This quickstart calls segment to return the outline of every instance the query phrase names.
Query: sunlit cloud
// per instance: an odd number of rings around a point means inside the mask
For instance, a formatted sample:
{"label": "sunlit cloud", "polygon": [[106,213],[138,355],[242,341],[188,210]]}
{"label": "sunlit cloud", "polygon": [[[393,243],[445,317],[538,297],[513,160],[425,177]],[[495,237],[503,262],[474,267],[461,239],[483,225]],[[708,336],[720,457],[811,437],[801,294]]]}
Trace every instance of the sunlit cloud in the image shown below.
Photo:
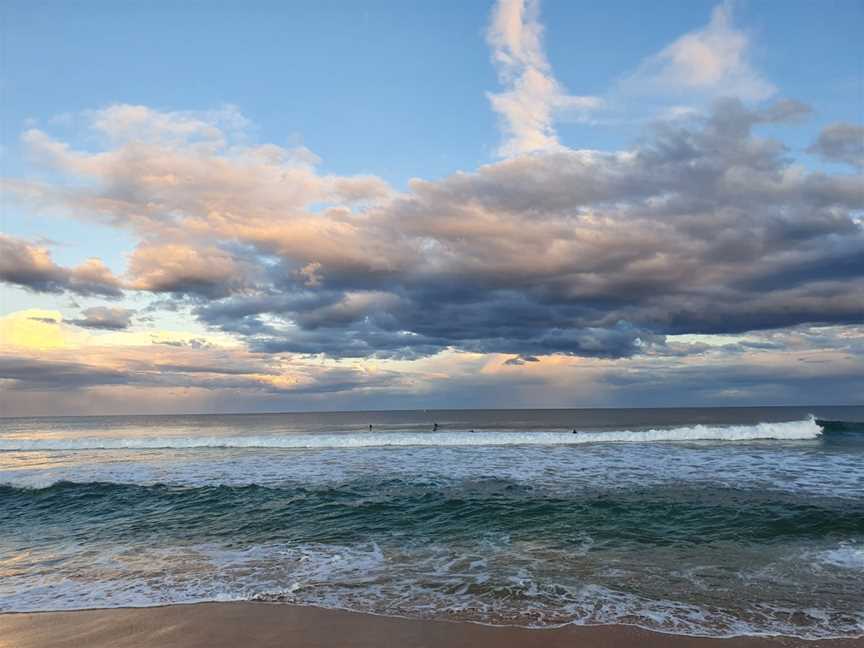
{"label": "sunlit cloud", "polygon": [[62,314],[57,310],[34,309],[29,309],[9,314],[0,318],[0,340],[5,349],[29,349],[38,350],[60,348],[72,346],[76,343],[75,335],[61,326]]}
{"label": "sunlit cloud", "polygon": [[499,0],[494,8],[487,34],[487,38],[501,83],[505,88],[504,92],[488,94],[493,109],[500,115],[504,139],[498,153],[504,157],[539,151],[554,151],[562,149],[554,125],[555,119],[563,113],[585,113],[600,106],[603,101],[597,97],[568,95],[554,76],[543,49],[542,38],[543,29],[539,21],[539,0]]}
{"label": "sunlit cloud", "polygon": [[844,167],[813,171],[790,159],[788,146],[763,132],[793,132],[813,111],[801,102],[781,98],[752,62],[750,36],[734,23],[731,4],[716,7],[707,26],[683,35],[641,64],[610,95],[661,94],[670,102],[697,97],[700,109],[683,102],[654,118],[641,140],[620,150],[574,149],[560,143],[555,121],[569,110],[583,115],[606,108],[598,98],[570,96],[556,79],[543,48],[538,2],[502,0],[493,7],[487,38],[503,89],[489,98],[501,122],[500,160],[433,180],[414,179],[400,192],[375,175],[326,173],[312,150],[257,142],[253,122],[232,105],[208,111],[180,111],[117,103],[69,118],[87,127],[79,139],[56,135],[50,127],[27,128],[20,145],[44,177],[3,179],[4,193],[17,209],[54,214],[122,230],[135,240],[116,273],[95,257],[69,267],[56,261],[50,243],[0,234],[0,280],[31,293],[78,300],[55,310],[25,310],[0,318],[4,388],[26,398],[5,397],[4,407],[35,411],[61,391],[80,394],[81,412],[99,399],[119,409],[132,387],[171,409],[318,406],[354,408],[373,395],[376,403],[433,403],[471,397],[479,404],[539,405],[648,403],[687,394],[690,401],[731,398],[769,401],[812,391],[815,379],[851,388],[860,384],[864,290],[864,182],[861,175],[861,125],[829,124],[807,151]]}
{"label": "sunlit cloud", "polygon": [[751,51],[750,37],[734,24],[734,2],[728,1],[716,6],[707,25],[685,34],[643,62],[636,70],[621,81],[621,89],[626,93],[701,97],[734,96],[746,101],[766,100],[777,92],[777,88],[756,70],[750,59]]}

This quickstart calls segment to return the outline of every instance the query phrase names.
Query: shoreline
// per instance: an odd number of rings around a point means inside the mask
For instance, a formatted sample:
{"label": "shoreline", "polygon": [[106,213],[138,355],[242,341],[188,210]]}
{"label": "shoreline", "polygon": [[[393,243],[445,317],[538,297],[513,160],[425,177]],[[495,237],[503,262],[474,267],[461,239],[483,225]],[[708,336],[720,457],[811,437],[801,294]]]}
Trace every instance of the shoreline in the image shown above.
{"label": "shoreline", "polygon": [[38,612],[10,612],[0,614],[0,648],[152,648],[227,648],[243,645],[253,648],[297,647],[322,648],[518,648],[615,648],[629,646],[644,648],[792,648],[841,648],[864,647],[864,638],[810,640],[784,636],[741,636],[721,638],[662,633],[628,625],[566,626],[544,629],[486,625],[464,621],[412,619],[281,603],[251,602],[208,602],[157,606]]}

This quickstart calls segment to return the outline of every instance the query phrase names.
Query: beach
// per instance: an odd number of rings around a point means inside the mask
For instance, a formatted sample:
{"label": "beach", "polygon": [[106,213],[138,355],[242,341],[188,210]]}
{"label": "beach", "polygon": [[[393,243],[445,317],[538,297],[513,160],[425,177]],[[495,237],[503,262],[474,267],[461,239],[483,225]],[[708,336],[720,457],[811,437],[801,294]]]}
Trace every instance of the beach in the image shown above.
{"label": "beach", "polygon": [[281,604],[249,603],[206,603],[147,608],[134,608],[0,615],[0,648],[156,648],[231,648],[238,646],[261,648],[302,646],[306,648],[539,648],[614,648],[626,646],[684,648],[746,648],[773,647],[850,648],[864,645],[864,639],[806,640],[788,637],[736,637],[721,639],[657,633],[630,626],[568,626],[551,629],[532,629],[489,626],[463,622],[413,620]]}

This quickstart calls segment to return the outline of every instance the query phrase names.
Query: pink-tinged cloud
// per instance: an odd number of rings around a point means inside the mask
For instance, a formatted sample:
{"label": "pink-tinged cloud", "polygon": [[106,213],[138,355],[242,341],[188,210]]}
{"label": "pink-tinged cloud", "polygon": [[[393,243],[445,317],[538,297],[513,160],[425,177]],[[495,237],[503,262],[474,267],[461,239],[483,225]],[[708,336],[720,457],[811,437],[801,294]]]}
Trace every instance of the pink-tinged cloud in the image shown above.
{"label": "pink-tinged cloud", "polygon": [[0,233],[0,281],[19,286],[33,291],[59,293],[65,291],[80,295],[99,295],[107,297],[119,297],[122,293],[122,282],[116,278],[100,259],[92,258],[73,268],[68,268],[57,265],[53,260],[49,251],[42,246]]}

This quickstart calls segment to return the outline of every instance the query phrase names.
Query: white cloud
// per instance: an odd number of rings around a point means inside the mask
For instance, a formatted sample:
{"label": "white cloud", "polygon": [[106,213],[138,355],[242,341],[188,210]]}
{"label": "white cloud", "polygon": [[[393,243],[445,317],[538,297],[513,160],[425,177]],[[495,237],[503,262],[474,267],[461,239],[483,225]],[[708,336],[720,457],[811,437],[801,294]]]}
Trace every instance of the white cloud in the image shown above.
{"label": "white cloud", "polygon": [[600,106],[599,98],[587,96],[570,96],[554,77],[542,46],[542,27],[538,21],[539,5],[538,0],[500,0],[493,11],[487,37],[500,80],[506,89],[499,94],[489,93],[492,108],[501,115],[504,138],[498,153],[505,157],[539,151],[554,151],[563,149],[554,127],[555,115],[564,111],[584,111]]}
{"label": "white cloud", "polygon": [[733,5],[729,1],[714,8],[709,23],[704,27],[685,34],[663,49],[646,60],[630,75],[621,82],[621,89],[627,94],[643,94],[700,95],[704,97],[733,96],[749,101],[760,101],[768,98],[776,92],[776,88],[756,71],[749,60],[750,42],[747,34],[733,24]]}
{"label": "white cloud", "polygon": [[189,111],[161,112],[144,105],[114,104],[102,109],[88,112],[91,127],[115,141],[176,142],[188,142],[192,140],[219,146],[224,145],[226,132],[235,135],[250,127],[250,123],[236,107],[228,105],[219,109],[201,112]]}

